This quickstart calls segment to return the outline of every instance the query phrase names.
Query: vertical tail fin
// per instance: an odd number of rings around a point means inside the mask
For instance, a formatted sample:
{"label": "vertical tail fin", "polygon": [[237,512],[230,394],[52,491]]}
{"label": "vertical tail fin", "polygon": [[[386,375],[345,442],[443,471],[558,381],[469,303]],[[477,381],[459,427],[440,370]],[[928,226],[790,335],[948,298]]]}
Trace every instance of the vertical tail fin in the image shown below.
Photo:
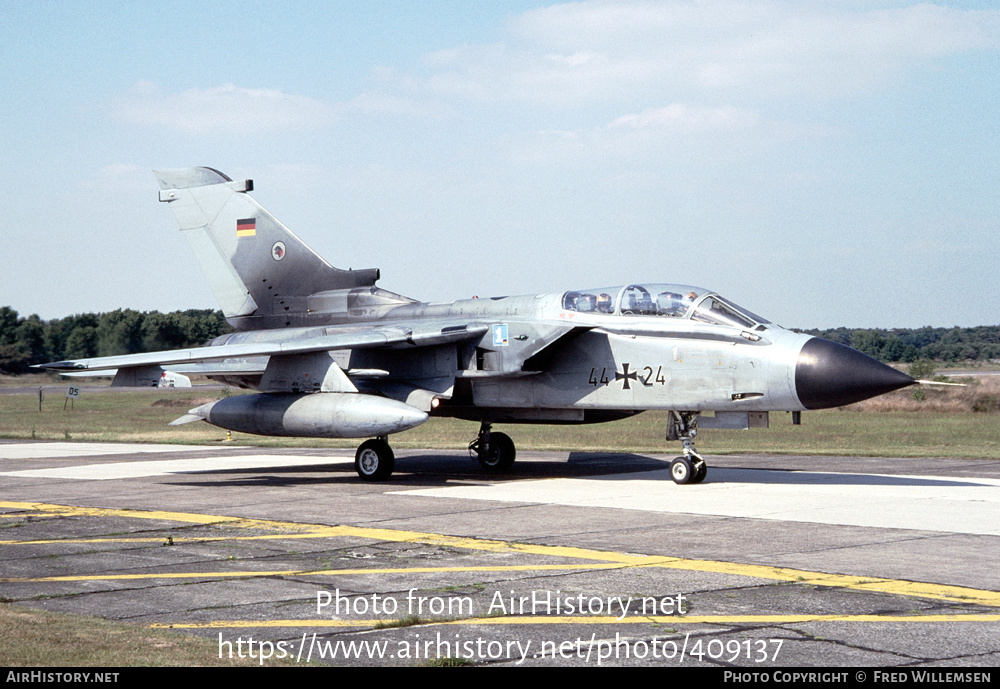
{"label": "vertical tail fin", "polygon": [[317,254],[246,193],[253,190],[253,180],[235,182],[217,170],[205,167],[153,171],[160,185],[160,201],[169,203],[182,230],[189,242],[227,319],[241,319],[247,316],[267,328],[283,324],[285,316],[304,309],[305,297],[318,292],[372,286],[379,277],[378,269],[342,270],[335,268]]}

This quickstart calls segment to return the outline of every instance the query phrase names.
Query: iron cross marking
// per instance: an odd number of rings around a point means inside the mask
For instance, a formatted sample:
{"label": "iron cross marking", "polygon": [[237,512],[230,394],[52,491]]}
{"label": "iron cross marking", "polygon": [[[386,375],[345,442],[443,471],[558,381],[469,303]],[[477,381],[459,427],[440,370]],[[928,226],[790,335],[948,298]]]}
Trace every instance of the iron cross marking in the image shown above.
{"label": "iron cross marking", "polygon": [[637,372],[635,371],[630,372],[629,369],[630,363],[623,363],[623,372],[621,373],[616,371],[615,376],[616,381],[624,379],[623,388],[625,390],[629,390],[630,388],[629,380],[637,380]]}

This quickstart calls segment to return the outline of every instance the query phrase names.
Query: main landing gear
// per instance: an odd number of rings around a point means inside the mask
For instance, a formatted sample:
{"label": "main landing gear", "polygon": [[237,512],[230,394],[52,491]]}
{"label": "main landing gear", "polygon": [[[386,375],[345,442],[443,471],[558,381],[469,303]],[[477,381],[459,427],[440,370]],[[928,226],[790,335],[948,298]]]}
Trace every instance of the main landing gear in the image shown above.
{"label": "main landing gear", "polygon": [[682,440],[684,455],[676,458],[670,462],[670,474],[673,481],[680,485],[701,483],[707,475],[707,465],[704,459],[695,449],[693,440],[697,433],[698,412],[680,412],[672,411],[666,434],[666,440]]}
{"label": "main landing gear", "polygon": [[361,444],[356,453],[355,468],[360,477],[366,481],[381,481],[387,479],[392,473],[394,469],[394,454],[387,441],[387,436],[380,436]]}
{"label": "main landing gear", "polygon": [[[493,473],[501,473],[509,470],[515,461],[516,451],[513,440],[503,432],[491,432],[491,424],[484,422],[477,437],[469,446],[470,453],[476,458],[484,470]],[[361,443],[356,453],[355,468],[361,479],[370,482],[387,480],[394,470],[394,454],[384,435]]]}
{"label": "main landing gear", "polygon": [[494,473],[500,473],[509,470],[515,461],[516,451],[513,440],[507,435],[501,432],[491,432],[491,423],[483,422],[477,437],[469,446],[470,455],[474,455],[484,470]]}

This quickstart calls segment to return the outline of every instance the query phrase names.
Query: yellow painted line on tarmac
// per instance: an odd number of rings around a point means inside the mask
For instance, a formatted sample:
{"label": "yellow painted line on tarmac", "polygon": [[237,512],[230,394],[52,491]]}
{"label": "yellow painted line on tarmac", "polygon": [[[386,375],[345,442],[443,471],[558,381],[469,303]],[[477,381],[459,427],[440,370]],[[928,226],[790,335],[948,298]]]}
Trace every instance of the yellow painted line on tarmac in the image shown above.
{"label": "yellow painted line on tarmac", "polygon": [[0,545],[91,544],[110,543],[162,543],[169,537],[174,545],[185,543],[195,544],[199,543],[225,541],[229,542],[238,541],[283,540],[309,538],[330,538],[344,535],[340,527],[329,527],[325,530],[306,534],[264,534],[249,536],[175,536],[171,533],[156,537],[139,536],[133,537],[101,537],[66,539],[44,539],[24,541],[0,540]]}
{"label": "yellow painted line on tarmac", "polygon": [[[279,533],[232,537],[242,539],[294,537],[323,538],[348,537],[387,542],[417,543],[492,553],[509,553],[600,562],[599,568],[655,567],[691,571],[719,573],[772,581],[782,581],[817,586],[825,586],[990,606],[1000,608],[1000,592],[986,590],[875,577],[860,577],[762,565],[632,554],[567,546],[555,546],[471,538],[439,534],[377,528],[310,524],[191,513],[74,507],[41,503],[0,501],[0,508],[34,511],[43,514],[154,519],[204,525],[218,524],[243,529],[271,530]],[[476,568],[431,568],[426,570],[406,568],[395,570],[336,570],[337,572],[390,573],[478,571]],[[95,542],[91,539],[72,540],[53,539],[34,541],[0,541],[0,545],[61,544],[76,542]],[[276,576],[281,574],[229,572],[193,576]],[[123,578],[130,575],[106,575],[112,578]],[[542,569],[541,564],[526,569]],[[571,569],[582,567],[578,564],[567,567]],[[297,571],[293,574],[317,573]],[[483,571],[498,571],[495,567]]]}
{"label": "yellow painted line on tarmac", "polygon": [[[1000,622],[1000,614],[866,615],[807,615],[736,615],[630,616],[622,618],[610,616],[526,616],[470,618],[458,620],[422,620],[416,624],[406,626],[421,627],[436,625],[509,625],[652,624],[678,625],[685,624],[714,624],[718,625],[747,624],[775,625],[780,624],[830,622],[935,623],[968,622]],[[348,620],[225,620],[205,622],[175,623],[152,623],[150,628],[201,629],[272,628],[323,628],[374,627],[394,622],[390,619]]]}
{"label": "yellow painted line on tarmac", "polygon": [[26,583],[116,580],[194,579],[239,578],[285,576],[336,576],[382,574],[456,573],[572,570],[570,571],[619,569],[623,566],[616,564],[566,564],[564,565],[523,565],[444,567],[380,568],[368,568],[325,570],[284,570],[262,571],[197,572],[150,573],[142,574],[78,575],[57,576],[33,578],[0,578],[0,583]]}
{"label": "yellow painted line on tarmac", "polygon": [[[12,514],[0,514],[0,519],[24,519],[26,515],[19,513]],[[58,515],[50,514],[38,514],[34,515],[29,515],[36,519],[47,518],[58,518]]]}
{"label": "yellow painted line on tarmac", "polygon": [[[12,509],[34,511],[47,515],[70,516],[123,517],[129,518],[162,520],[206,525],[221,524],[243,528],[268,528],[278,530],[291,529],[297,531],[321,529],[338,529],[343,528],[299,523],[249,519],[238,517],[167,511],[159,511],[82,507],[29,502],[0,501],[0,509]],[[49,542],[61,542],[56,540]]]}

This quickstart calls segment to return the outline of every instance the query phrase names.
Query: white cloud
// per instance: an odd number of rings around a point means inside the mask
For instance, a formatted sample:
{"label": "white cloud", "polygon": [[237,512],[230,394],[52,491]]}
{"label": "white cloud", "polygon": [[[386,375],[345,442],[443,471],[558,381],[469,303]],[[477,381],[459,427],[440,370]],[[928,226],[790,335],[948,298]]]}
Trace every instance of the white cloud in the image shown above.
{"label": "white cloud", "polygon": [[684,134],[699,131],[745,129],[756,127],[760,119],[756,113],[749,110],[727,106],[714,107],[695,106],[683,103],[676,103],[663,107],[644,110],[638,113],[619,116],[605,127],[609,130],[655,130],[663,132]]}
{"label": "white cloud", "polygon": [[279,129],[303,129],[321,127],[333,121],[337,113],[337,108],[325,102],[305,96],[285,93],[277,90],[241,88],[231,84],[203,89],[193,88],[175,94],[163,93],[157,85],[147,81],[139,81],[114,107],[117,118],[129,123],[164,126],[192,133],[231,131],[258,133],[264,131]]}
{"label": "white cloud", "polygon": [[716,159],[723,159],[733,162],[760,154],[762,150],[786,144],[791,141],[817,140],[831,136],[834,132],[829,127],[770,118],[755,109],[730,106],[713,106],[679,102],[621,115],[596,126],[572,130],[541,130],[526,136],[514,150],[515,159],[525,162],[588,160],[594,157],[640,160],[663,159],[664,155],[705,162]]}
{"label": "white cloud", "polygon": [[447,114],[447,107],[379,90],[365,91],[343,103],[333,103],[303,95],[287,94],[278,90],[241,88],[231,84],[203,89],[194,88],[172,94],[163,92],[158,85],[148,81],[139,81],[114,105],[116,118],[129,123],[168,127],[190,133],[213,133],[224,132],[259,133],[267,131],[320,129],[329,126],[343,117],[380,115],[422,117]]}
{"label": "white cloud", "polygon": [[526,12],[510,20],[507,41],[484,45],[467,45],[427,55],[424,85],[434,93],[490,103],[513,101],[560,104],[610,100],[644,93],[668,102],[678,99],[721,97],[737,93],[745,97],[783,95],[830,97],[876,88],[922,61],[965,51],[1000,47],[1000,11],[964,11],[930,4],[887,8],[864,3],[819,3],[713,0],[701,2],[595,1],[555,5]]}

